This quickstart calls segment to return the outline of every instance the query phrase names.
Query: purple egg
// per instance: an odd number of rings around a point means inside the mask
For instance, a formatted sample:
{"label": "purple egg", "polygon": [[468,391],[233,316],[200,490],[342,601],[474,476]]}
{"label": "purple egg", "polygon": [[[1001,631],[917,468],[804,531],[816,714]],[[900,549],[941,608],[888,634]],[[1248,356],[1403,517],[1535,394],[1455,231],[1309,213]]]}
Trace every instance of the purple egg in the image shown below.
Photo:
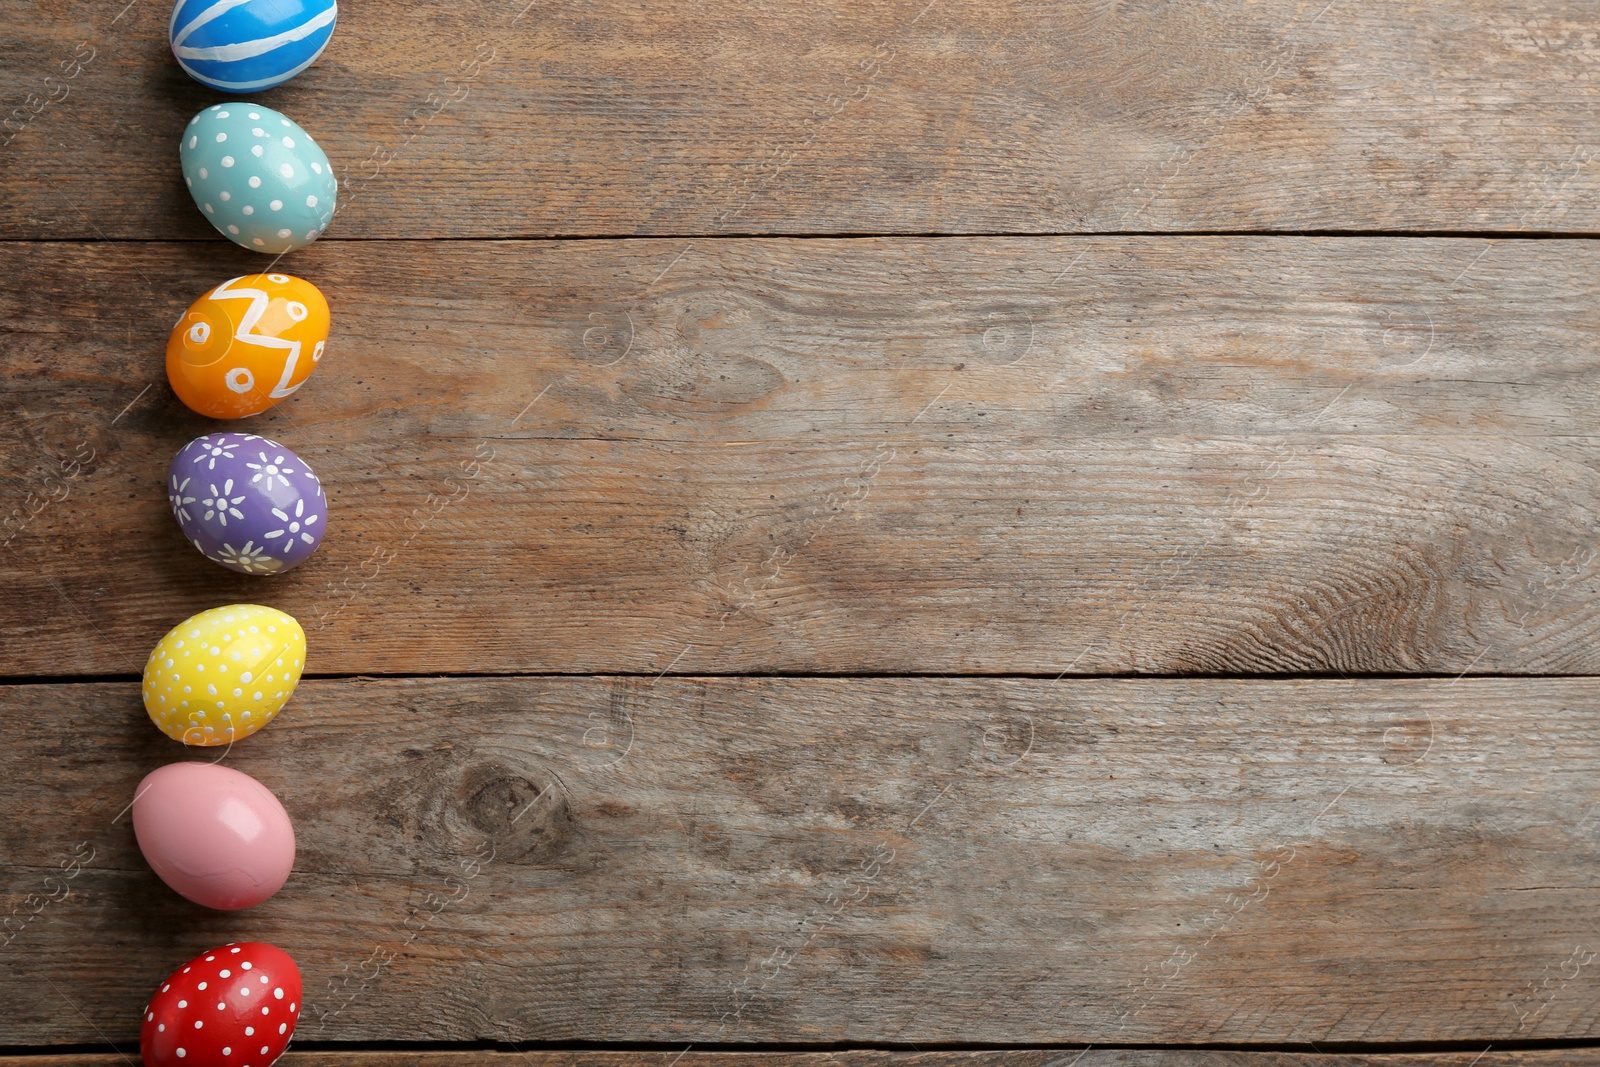
{"label": "purple egg", "polygon": [[289,448],[257,435],[223,432],[200,436],[181,448],[169,468],[169,501],[184,536],[207,558],[239,573],[276,574],[300,564],[316,550],[326,526],[327,508],[321,484],[309,466]]}

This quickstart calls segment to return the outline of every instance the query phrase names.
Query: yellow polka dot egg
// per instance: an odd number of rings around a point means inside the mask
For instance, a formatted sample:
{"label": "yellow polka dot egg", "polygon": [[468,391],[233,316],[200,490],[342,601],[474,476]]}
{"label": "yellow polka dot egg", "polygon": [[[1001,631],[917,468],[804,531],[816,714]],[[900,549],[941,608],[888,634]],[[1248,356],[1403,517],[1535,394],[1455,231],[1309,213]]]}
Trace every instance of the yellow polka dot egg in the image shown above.
{"label": "yellow polka dot egg", "polygon": [[150,718],[168,736],[189,745],[208,746],[223,745],[249,736],[273,720],[294,692],[303,670],[307,642],[302,628],[292,616],[269,607],[241,604],[208,609],[187,619],[167,633],[153,649],[143,673],[143,701]]}

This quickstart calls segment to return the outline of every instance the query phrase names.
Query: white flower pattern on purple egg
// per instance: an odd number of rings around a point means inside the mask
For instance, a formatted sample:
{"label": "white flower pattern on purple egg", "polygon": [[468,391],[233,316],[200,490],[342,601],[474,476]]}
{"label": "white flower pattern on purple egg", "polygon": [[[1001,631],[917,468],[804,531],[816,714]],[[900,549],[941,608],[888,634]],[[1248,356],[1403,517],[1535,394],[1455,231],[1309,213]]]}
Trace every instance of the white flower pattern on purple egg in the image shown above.
{"label": "white flower pattern on purple egg", "polygon": [[246,466],[258,472],[250,478],[253,485],[265,478],[265,488],[271,491],[275,479],[282,482],[285,487],[289,486],[288,475],[292,472],[281,454],[270,460],[266,452],[257,452],[260,464],[247,462]]}
{"label": "white flower pattern on purple egg", "polygon": [[227,439],[227,435],[218,435],[216,440],[205,442],[197,452],[192,462],[196,463],[207,462],[207,470],[214,470],[216,461],[219,457],[234,458],[234,453],[228,450],[235,446]]}
{"label": "white flower pattern on purple egg", "polygon": [[216,557],[207,557],[217,562],[236,567],[246,573],[272,573],[282,566],[281,562],[267,554],[263,545],[260,549],[255,547],[253,541],[248,541],[242,548],[236,549],[230,544],[224,543]]}
{"label": "white flower pattern on purple egg", "polygon": [[318,477],[305,461],[285,445],[254,434],[223,432],[198,436],[178,452],[169,469],[169,499],[174,517],[187,538],[206,559],[240,573],[260,575],[280,574],[302,563],[317,549],[328,524],[326,495]]}
{"label": "white flower pattern on purple egg", "polygon": [[230,498],[234,484],[232,479],[227,479],[220,493],[214,484],[210,486],[211,496],[200,501],[208,510],[203,517],[203,521],[210,521],[215,515],[219,523],[225,527],[230,514],[237,519],[243,519],[244,515],[236,506],[245,500],[244,494]]}
{"label": "white flower pattern on purple egg", "polygon": [[297,535],[305,544],[313,544],[316,540],[309,529],[318,521],[319,515],[304,516],[305,502],[303,498],[295,502],[293,519],[282,509],[273,508],[271,513],[281,522],[286,525],[282,528],[264,533],[263,537],[267,539],[287,537],[283,546],[286,554],[290,550]]}
{"label": "white flower pattern on purple egg", "polygon": [[196,502],[196,497],[183,495],[192,478],[186,476],[180,483],[176,475],[170,475],[171,485],[171,490],[169,494],[169,501],[175,515],[183,522],[190,521],[192,517],[186,506]]}

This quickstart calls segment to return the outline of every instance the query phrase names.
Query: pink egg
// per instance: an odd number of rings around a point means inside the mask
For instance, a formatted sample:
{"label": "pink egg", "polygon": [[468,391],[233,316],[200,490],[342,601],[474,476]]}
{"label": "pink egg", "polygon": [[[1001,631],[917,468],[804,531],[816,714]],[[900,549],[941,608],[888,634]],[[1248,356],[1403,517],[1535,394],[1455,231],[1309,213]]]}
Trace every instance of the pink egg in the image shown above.
{"label": "pink egg", "polygon": [[137,841],[148,864],[170,888],[197,904],[226,911],[247,908],[267,900],[284,884],[292,868],[295,854],[295,833],[285,809],[272,792],[246,773],[201,761],[166,765],[148,774],[140,784],[131,811]]}

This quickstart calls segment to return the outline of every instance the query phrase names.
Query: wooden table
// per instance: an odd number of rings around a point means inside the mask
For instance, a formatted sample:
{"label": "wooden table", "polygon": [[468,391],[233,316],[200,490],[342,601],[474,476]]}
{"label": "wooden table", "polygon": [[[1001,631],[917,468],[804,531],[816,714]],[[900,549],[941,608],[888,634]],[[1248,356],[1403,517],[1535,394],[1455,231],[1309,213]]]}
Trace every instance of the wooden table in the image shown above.
{"label": "wooden table", "polygon": [[[336,324],[323,369],[293,398],[249,425],[307,457],[329,487],[332,529],[313,561],[268,581],[207,565],[179,537],[161,485],[171,453],[212,424],[180,406],[161,370],[167,329],[201,291],[266,261],[219,239],[188,201],[175,164],[178,130],[212,96],[166,53],[166,6],[146,0],[0,0],[0,82],[10,114],[0,155],[0,481],[5,685],[0,690],[0,1065],[115,1064],[136,1059],[139,1005],[171,967],[223,940],[269,939],[299,959],[309,1002],[288,1064],[342,1067],[1081,1067],[1580,1064],[1600,1061],[1600,442],[1592,426],[1600,394],[1600,22],[1592,0],[1045,0],[615,0],[352,2],[318,66],[261,98],[316,134],[343,181],[330,235],[282,262],[327,292]],[[274,899],[245,913],[208,913],[170,893],[141,861],[124,811],[142,774],[185,755],[145,719],[136,681],[148,648],[186,614],[236,600],[282,607],[309,631],[308,675],[281,720],[225,757],[278,792],[297,823],[297,871]]]}

